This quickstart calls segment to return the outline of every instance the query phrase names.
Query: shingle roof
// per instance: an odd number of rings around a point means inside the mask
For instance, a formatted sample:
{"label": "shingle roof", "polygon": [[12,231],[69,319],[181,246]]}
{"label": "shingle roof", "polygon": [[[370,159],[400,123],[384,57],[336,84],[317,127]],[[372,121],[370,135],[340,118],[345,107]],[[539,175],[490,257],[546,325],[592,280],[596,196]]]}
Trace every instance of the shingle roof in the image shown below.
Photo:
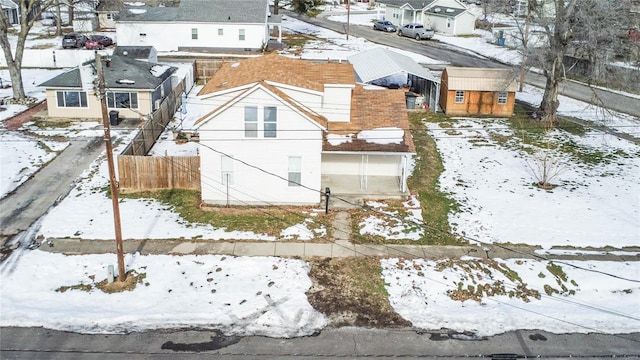
{"label": "shingle roof", "polygon": [[435,6],[433,7],[428,9],[424,12],[430,15],[436,16],[451,17],[455,17],[467,11],[466,9],[460,8],[456,8],[440,6]]}
{"label": "shingle roof", "polygon": [[[113,55],[124,56],[127,56],[131,58],[138,59],[149,59],[150,55],[151,55],[153,50],[153,46],[123,46],[117,45],[113,52]],[[127,54],[125,55],[125,51]]]}
{"label": "shingle roof", "polygon": [[0,5],[2,8],[17,9],[20,7],[13,1],[11,0],[0,0]]}
{"label": "shingle roof", "polygon": [[427,7],[432,3],[436,1],[437,0],[378,0],[377,2],[381,4],[391,5],[399,7],[406,4],[411,6],[412,8],[417,9],[423,9]]}
{"label": "shingle roof", "polygon": [[[153,90],[176,71],[177,68],[169,66],[146,62],[119,56],[112,56],[109,65],[103,64],[103,68],[105,80],[105,85],[107,89],[146,89]],[[71,88],[82,88],[82,81],[79,68],[75,68],[40,84],[39,86],[48,87]]]}
{"label": "shingle roof", "polygon": [[329,122],[328,134],[346,136],[350,134],[356,134],[363,130],[386,128],[398,128],[404,131],[403,141],[399,143],[381,144],[353,138],[350,142],[345,142],[335,146],[330,144],[325,137],[323,144],[323,151],[356,151],[387,152],[404,152],[415,153],[415,148],[410,131],[404,90],[398,89],[393,90],[387,89],[380,89],[376,90],[366,89],[361,85],[357,85],[353,91],[351,106],[351,122]]}
{"label": "shingle roof", "polygon": [[167,22],[167,21],[197,23],[195,22],[208,23],[266,23],[268,10],[268,1],[264,0],[181,0],[179,7],[159,7],[147,8],[145,12],[140,13],[124,10],[120,15],[119,21],[123,22],[132,21]]}
{"label": "shingle roof", "polygon": [[415,75],[434,82],[438,82],[435,77],[430,74],[428,70],[420,65],[409,57],[381,47],[376,47],[369,50],[366,50],[348,57],[348,61],[353,65],[359,81],[366,83],[402,72]]}
{"label": "shingle roof", "polygon": [[325,63],[319,64],[278,55],[273,53],[266,55],[232,62],[224,63],[197,95],[202,95],[253,83],[264,80],[320,91],[324,91],[324,84],[355,84],[355,76],[352,64],[342,63],[338,64],[334,63],[329,64]]}
{"label": "shingle roof", "polygon": [[[373,90],[355,84],[355,76],[352,64],[342,63],[317,63],[281,56],[276,53],[234,62],[224,63],[203,88],[198,95],[202,95],[251,84],[260,84],[281,98],[290,105],[327,129],[323,143],[323,151],[416,152],[410,133],[404,91],[400,90],[379,89]],[[354,85],[351,100],[351,116],[349,122],[327,122],[326,118],[315,113],[271,84],[277,83],[309,89],[322,92],[325,84],[335,84]],[[341,135],[356,134],[361,131],[389,127],[402,129],[405,134],[401,143],[381,144],[357,139],[337,145],[331,145],[326,139],[327,134]],[[203,121],[220,108],[203,117],[199,122]]]}
{"label": "shingle roof", "polygon": [[516,91],[517,86],[514,71],[510,69],[482,68],[445,67],[448,81],[447,88],[451,90],[484,91]]}
{"label": "shingle roof", "polygon": [[96,7],[97,12],[118,12],[125,8],[124,2],[121,0],[101,0]]}

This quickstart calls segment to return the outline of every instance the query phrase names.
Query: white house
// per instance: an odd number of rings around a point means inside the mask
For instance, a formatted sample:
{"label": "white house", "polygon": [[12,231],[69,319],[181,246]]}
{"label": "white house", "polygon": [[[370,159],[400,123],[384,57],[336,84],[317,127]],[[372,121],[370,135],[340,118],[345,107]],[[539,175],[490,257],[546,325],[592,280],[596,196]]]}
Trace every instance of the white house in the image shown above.
{"label": "white house", "polygon": [[2,10],[4,16],[10,24],[15,25],[20,23],[20,9],[18,5],[12,0],[0,0],[0,6]]}
{"label": "white house", "polygon": [[406,181],[410,171],[410,160],[416,151],[409,130],[404,91],[373,87],[369,89],[356,83],[353,66],[349,64],[315,63],[272,54],[225,63],[200,91],[199,96],[210,111],[196,122],[201,146],[201,182],[202,202],[210,204],[253,205],[291,204],[296,205],[319,204],[324,191],[329,188],[332,196],[352,195],[362,198],[382,198],[406,196],[408,192]]}
{"label": "white house", "polygon": [[178,7],[155,7],[136,9],[127,8],[120,12],[116,21],[116,36],[119,45],[130,46],[153,46],[160,52],[181,51],[256,52],[266,48],[272,38],[271,33],[273,29],[278,32],[274,36],[276,42],[281,44],[280,16],[270,15],[268,0],[182,0]]}
{"label": "white house", "polygon": [[378,0],[378,4],[384,5],[385,11],[385,18],[397,25],[404,25],[408,23],[419,23],[425,26],[433,29],[437,32],[452,35],[464,35],[473,34],[476,18],[461,1],[455,0]]}

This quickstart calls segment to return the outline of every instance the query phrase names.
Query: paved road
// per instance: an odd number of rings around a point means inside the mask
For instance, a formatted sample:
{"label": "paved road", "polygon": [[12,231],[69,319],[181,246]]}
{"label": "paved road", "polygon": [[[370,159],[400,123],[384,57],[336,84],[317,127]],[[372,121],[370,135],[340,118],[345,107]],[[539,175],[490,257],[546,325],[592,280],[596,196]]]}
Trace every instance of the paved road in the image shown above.
{"label": "paved road", "polygon": [[27,229],[38,219],[54,204],[70,192],[74,181],[82,172],[89,168],[90,164],[105,150],[104,141],[100,138],[75,138],[70,141],[70,145],[60,154],[46,166],[39,171],[29,180],[20,186],[11,194],[0,200],[0,245],[4,244],[9,238]]}
{"label": "paved road", "polygon": [[[505,68],[514,68],[512,66],[451,45],[434,41],[418,41],[393,34],[373,30],[370,26],[352,25],[348,28],[350,36],[360,37],[376,43],[412,52],[445,62],[453,66],[472,67]],[[600,104],[609,109],[633,116],[640,123],[640,99],[602,89],[592,88],[582,83],[567,80],[560,87],[561,94],[575,99],[594,104]],[[323,14],[315,18],[302,17],[292,12],[284,10],[282,13],[312,24],[346,34],[346,24],[326,20],[327,15]],[[526,76],[525,83],[541,88],[545,87],[545,78],[541,75],[529,71]],[[443,66],[429,66],[435,70]]]}
{"label": "paved road", "polygon": [[338,328],[326,329],[316,336],[290,339],[279,339],[254,336],[250,337],[222,336],[219,332],[193,329],[164,330],[118,335],[87,335],[37,328],[20,328],[6,327],[1,329],[0,346],[0,357],[4,359],[95,359],[99,358],[120,359],[187,359],[199,358],[232,359],[292,359],[296,358],[313,359],[415,359],[436,358],[459,359],[474,357],[513,359],[517,357],[569,358],[638,357],[640,353],[640,333],[612,335],[596,334],[564,334],[558,335],[536,330],[521,330],[490,337],[475,337],[470,334],[440,332],[418,333],[410,329],[386,330],[354,328]]}

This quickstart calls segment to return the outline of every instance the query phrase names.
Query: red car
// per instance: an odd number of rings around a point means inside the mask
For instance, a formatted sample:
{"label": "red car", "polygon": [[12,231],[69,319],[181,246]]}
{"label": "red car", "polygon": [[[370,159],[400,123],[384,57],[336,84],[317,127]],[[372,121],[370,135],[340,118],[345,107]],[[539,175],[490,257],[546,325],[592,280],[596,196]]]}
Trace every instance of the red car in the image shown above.
{"label": "red car", "polygon": [[109,46],[113,44],[113,42],[111,38],[107,36],[103,35],[91,35],[88,41],[86,41],[85,46],[86,49],[102,49]]}

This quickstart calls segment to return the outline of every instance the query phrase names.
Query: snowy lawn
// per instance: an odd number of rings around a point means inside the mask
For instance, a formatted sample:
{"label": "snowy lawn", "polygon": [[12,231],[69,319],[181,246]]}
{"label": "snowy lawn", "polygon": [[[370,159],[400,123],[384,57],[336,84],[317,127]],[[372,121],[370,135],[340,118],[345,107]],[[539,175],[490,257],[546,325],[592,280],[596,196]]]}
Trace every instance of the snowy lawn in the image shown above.
{"label": "snowy lawn", "polygon": [[[325,326],[327,320],[310,306],[304,293],[312,286],[308,275],[309,267],[304,261],[271,257],[185,256],[153,256],[127,255],[125,259],[126,268],[145,276],[134,290],[108,294],[97,288],[95,284],[106,279],[108,264],[117,267],[115,255],[98,255],[68,256],[35,250],[22,253],[17,266],[5,263],[0,268],[2,279],[0,286],[1,326],[35,326],[86,333],[118,333],[163,328],[197,327],[222,330],[225,334],[264,335],[275,337],[293,337],[313,334]],[[79,285],[86,285],[84,290],[78,289]]]}
{"label": "snowy lawn", "polygon": [[538,261],[517,259],[488,261],[470,257],[458,260],[427,261],[423,259],[408,260],[393,258],[382,260],[383,273],[391,304],[396,311],[418,328],[430,330],[447,329],[476,336],[487,336],[519,329],[541,329],[556,333],[623,333],[640,331],[640,317],[637,309],[640,304],[640,286],[636,283],[572,267],[574,265],[596,271],[602,271],[617,274],[640,274],[640,262],[600,262],[596,261],[580,262],[573,261],[554,264]]}
{"label": "snowy lawn", "polygon": [[[445,170],[440,179],[441,191],[451,194],[461,207],[460,211],[450,214],[450,222],[457,233],[483,242],[522,243],[549,248],[555,246],[609,247],[640,246],[640,206],[638,202],[640,163],[640,147],[624,140],[595,131],[589,131],[583,136],[573,135],[561,130],[554,130],[549,139],[556,149],[550,152],[562,171],[552,182],[558,186],[548,192],[533,185],[537,180],[530,167],[537,163],[528,151],[540,151],[531,145],[521,143],[519,135],[512,130],[504,119],[458,119],[444,123],[428,123],[428,128],[435,140],[443,161]],[[590,162],[579,154],[600,159]],[[568,151],[574,151],[574,157]]]}

